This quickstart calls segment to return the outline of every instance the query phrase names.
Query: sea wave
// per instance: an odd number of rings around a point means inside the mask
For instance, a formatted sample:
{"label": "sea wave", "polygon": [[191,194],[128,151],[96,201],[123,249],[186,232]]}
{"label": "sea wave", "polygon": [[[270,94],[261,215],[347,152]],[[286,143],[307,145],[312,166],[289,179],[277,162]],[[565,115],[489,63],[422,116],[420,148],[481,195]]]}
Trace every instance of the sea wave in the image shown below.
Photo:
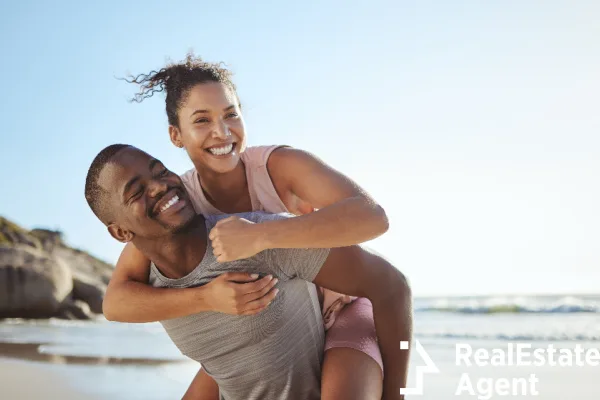
{"label": "sea wave", "polygon": [[474,333],[417,333],[418,338],[437,339],[470,340],[490,340],[513,341],[517,342],[524,341],[549,342],[600,342],[600,334],[542,334],[535,334],[531,333],[525,334],[504,334],[496,333],[492,334]]}
{"label": "sea wave", "polygon": [[546,314],[550,313],[559,314],[582,313],[600,313],[600,297],[596,296],[591,296],[587,297],[581,296],[566,296],[558,297],[542,296],[538,297],[530,296],[516,296],[512,297],[487,297],[422,299],[416,302],[415,307],[415,311],[420,312],[445,312],[469,314],[519,313],[537,313]]}

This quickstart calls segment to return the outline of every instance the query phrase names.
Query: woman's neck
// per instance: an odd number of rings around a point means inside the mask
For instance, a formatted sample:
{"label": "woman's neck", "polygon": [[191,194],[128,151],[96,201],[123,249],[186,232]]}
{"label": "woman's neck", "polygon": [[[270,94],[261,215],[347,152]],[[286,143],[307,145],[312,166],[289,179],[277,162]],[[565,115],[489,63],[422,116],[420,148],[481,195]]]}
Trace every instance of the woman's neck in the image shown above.
{"label": "woman's neck", "polygon": [[196,166],[200,182],[200,185],[208,201],[217,209],[225,213],[235,213],[252,211],[252,207],[244,163],[240,160],[235,168],[229,172],[219,173]]}

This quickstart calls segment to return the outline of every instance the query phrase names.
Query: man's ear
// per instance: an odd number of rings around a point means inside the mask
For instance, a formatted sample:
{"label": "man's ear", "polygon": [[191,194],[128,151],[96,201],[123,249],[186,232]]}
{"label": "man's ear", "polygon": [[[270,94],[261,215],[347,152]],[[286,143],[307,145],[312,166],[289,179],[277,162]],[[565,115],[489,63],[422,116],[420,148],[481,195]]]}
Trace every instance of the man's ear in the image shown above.
{"label": "man's ear", "polygon": [[184,147],[183,143],[181,139],[181,134],[178,128],[172,125],[169,125],[169,134],[171,141],[175,146],[179,148],[183,148]]}
{"label": "man's ear", "polygon": [[134,233],[125,229],[121,228],[121,227],[114,223],[110,223],[107,228],[112,237],[121,242],[125,243],[129,242],[133,239],[134,235]]}

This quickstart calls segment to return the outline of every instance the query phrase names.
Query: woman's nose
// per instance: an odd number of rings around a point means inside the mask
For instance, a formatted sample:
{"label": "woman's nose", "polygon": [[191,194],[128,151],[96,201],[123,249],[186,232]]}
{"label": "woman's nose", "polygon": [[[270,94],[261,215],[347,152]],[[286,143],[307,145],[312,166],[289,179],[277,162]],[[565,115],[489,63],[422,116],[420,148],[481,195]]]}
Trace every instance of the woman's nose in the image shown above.
{"label": "woman's nose", "polygon": [[219,121],[214,128],[213,132],[213,136],[221,139],[224,140],[228,137],[231,136],[231,133],[228,126],[223,122],[225,121]]}

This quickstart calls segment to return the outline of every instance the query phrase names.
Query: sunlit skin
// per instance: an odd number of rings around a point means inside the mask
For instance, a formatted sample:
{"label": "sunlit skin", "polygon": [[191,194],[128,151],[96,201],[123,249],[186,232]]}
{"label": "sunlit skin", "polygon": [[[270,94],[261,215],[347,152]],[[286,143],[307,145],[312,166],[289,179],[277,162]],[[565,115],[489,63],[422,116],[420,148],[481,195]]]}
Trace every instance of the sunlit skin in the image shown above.
{"label": "sunlit skin", "polygon": [[[133,147],[126,147],[118,152],[100,173],[98,183],[106,192],[106,203],[111,215],[110,220],[106,221],[109,232],[116,239],[122,242],[133,242],[139,248],[145,248],[159,266],[175,264],[179,266],[194,265],[200,262],[196,254],[188,251],[190,243],[197,249],[197,239],[188,244],[189,230],[204,226],[198,223],[197,219],[203,219],[202,215],[197,215],[186,190],[179,176],[166,168],[160,161]],[[166,269],[161,271],[172,278],[185,275],[191,271],[176,269]]]}
{"label": "sunlit skin", "polygon": [[[243,164],[240,160],[240,154],[246,149],[246,136],[244,122],[237,97],[225,84],[214,82],[208,82],[193,86],[178,112],[179,122],[177,127],[172,125],[168,128],[173,145],[185,149],[199,174],[201,182],[207,193],[209,199],[214,203],[224,204],[223,212],[237,212],[241,209],[247,210],[251,208]],[[222,155],[212,154],[209,149],[214,148],[221,148],[228,145],[232,145],[232,149],[228,154]]]}
{"label": "sunlit skin", "polygon": [[[195,212],[179,176],[168,170],[160,161],[149,156],[145,159],[139,156],[139,150],[132,147],[126,147],[117,153],[100,174],[98,183],[109,195],[111,213],[117,215],[120,223],[111,222],[108,227],[112,231],[118,230],[129,233],[127,237],[118,238],[122,241],[130,241],[137,232],[143,232],[151,238],[164,236],[165,232],[175,232],[183,227],[193,219]],[[179,200],[163,212],[161,210],[169,200],[174,198]],[[109,191],[109,187],[118,188],[117,192]]]}

